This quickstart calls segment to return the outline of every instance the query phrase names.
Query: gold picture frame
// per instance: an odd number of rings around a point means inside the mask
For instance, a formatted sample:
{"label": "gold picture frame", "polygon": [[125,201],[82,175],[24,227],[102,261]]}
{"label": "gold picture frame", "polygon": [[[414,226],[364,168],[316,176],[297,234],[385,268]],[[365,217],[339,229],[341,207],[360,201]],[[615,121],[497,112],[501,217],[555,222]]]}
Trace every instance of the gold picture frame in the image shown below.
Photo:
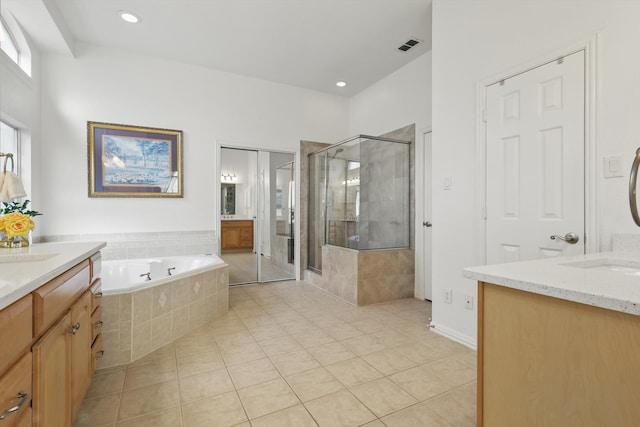
{"label": "gold picture frame", "polygon": [[152,197],[183,198],[183,151],[182,146],[183,134],[181,130],[165,129],[88,121],[87,126],[88,156],[88,171],[89,197]]}

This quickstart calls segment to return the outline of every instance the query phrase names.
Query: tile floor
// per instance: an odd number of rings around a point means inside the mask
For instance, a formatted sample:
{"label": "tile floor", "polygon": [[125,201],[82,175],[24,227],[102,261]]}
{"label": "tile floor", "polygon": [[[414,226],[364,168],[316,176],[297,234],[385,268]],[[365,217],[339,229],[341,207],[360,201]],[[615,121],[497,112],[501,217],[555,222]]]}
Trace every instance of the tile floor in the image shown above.
{"label": "tile floor", "polygon": [[191,427],[198,426],[284,427],[397,426],[475,426],[476,372],[476,352],[427,330],[426,323],[430,313],[430,303],[409,299],[355,308],[334,299],[305,282],[286,281],[269,284],[230,288],[230,314],[133,363],[97,372],[73,426]]}

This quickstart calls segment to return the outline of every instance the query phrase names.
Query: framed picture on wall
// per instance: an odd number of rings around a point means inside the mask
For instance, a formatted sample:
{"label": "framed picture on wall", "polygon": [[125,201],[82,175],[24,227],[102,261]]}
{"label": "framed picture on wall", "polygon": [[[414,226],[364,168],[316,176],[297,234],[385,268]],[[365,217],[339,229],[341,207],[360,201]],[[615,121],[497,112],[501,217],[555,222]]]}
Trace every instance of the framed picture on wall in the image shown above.
{"label": "framed picture on wall", "polygon": [[88,121],[87,125],[89,188],[89,197],[183,197],[183,167],[182,144],[183,132],[179,130],[163,129]]}

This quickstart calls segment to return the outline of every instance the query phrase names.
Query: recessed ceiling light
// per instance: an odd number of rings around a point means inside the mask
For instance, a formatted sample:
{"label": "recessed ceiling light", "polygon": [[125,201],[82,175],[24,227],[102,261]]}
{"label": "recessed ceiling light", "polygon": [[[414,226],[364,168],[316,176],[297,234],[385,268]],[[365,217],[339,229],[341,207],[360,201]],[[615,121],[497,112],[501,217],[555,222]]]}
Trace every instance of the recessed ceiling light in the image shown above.
{"label": "recessed ceiling light", "polygon": [[130,12],[126,11],[119,11],[119,16],[120,14],[121,19],[128,23],[139,23],[141,20],[138,16]]}
{"label": "recessed ceiling light", "polygon": [[344,87],[348,84],[344,81],[338,81],[336,84],[336,86],[340,87]]}

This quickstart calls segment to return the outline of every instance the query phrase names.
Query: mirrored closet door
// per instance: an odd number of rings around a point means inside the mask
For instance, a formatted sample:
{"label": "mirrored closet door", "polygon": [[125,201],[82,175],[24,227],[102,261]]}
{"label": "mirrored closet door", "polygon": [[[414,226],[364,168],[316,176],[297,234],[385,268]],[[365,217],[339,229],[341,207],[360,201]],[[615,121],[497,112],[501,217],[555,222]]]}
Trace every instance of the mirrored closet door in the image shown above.
{"label": "mirrored closet door", "polygon": [[295,154],[240,148],[222,147],[220,153],[220,255],[229,266],[229,283],[234,285],[284,280],[295,278],[294,236],[295,222]]}

